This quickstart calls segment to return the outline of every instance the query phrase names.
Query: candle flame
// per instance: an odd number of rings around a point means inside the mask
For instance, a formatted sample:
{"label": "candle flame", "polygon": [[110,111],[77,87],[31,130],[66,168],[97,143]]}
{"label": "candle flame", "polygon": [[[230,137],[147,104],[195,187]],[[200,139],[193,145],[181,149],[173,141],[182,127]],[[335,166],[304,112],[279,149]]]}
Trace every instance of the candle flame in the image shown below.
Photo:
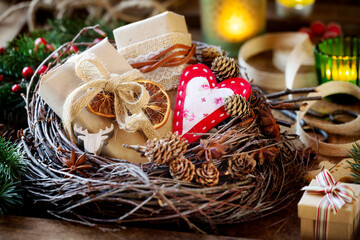
{"label": "candle flame", "polygon": [[[230,42],[241,42],[258,33],[264,28],[264,23],[262,20],[265,16],[254,15],[254,11],[258,13],[259,12],[258,5],[251,1],[225,0],[223,0],[220,6],[218,15],[215,21],[216,25],[216,29],[220,37]],[[263,13],[260,14],[265,14],[265,9]]]}

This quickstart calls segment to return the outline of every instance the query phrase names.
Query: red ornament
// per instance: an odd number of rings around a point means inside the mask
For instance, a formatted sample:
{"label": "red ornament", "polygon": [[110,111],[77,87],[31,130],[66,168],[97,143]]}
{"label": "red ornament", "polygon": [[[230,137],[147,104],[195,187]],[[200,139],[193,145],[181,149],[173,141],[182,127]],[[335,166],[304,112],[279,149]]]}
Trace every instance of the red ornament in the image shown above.
{"label": "red ornament", "polygon": [[248,99],[251,93],[251,86],[247,81],[241,78],[233,78],[227,79],[219,83],[216,82],[216,77],[206,65],[200,64],[196,64],[187,67],[184,71],[180,79],[174,113],[173,132],[182,135],[190,143],[195,141],[201,137],[201,134],[197,135],[196,133],[206,133],[222,121],[229,117],[229,115],[224,107],[224,100],[233,94],[240,95],[246,99]]}
{"label": "red ornament", "polygon": [[327,31],[334,32],[338,35],[341,35],[342,34],[342,30],[340,25],[336,23],[332,22],[333,23],[329,23],[327,26]]}
{"label": "red ornament", "polygon": [[72,53],[74,52],[75,53],[79,51],[79,48],[73,45],[71,47],[70,45],[69,52]]}
{"label": "red ornament", "polygon": [[44,46],[46,46],[47,42],[44,38],[37,38],[34,43],[35,47],[37,48],[42,44]]}
{"label": "red ornament", "polygon": [[325,24],[321,21],[315,21],[311,24],[310,28],[313,35],[317,36],[321,36],[325,33],[326,29],[326,28]]}
{"label": "red ornament", "polygon": [[42,65],[39,70],[38,73],[38,75],[40,75],[46,72],[48,68],[46,65]]}
{"label": "red ornament", "polygon": [[22,75],[27,79],[31,78],[31,77],[34,73],[33,69],[30,67],[24,67],[22,71]]}
{"label": "red ornament", "polygon": [[313,36],[311,30],[308,28],[304,27],[300,29],[299,32],[307,33],[311,41],[313,40]]}
{"label": "red ornament", "polygon": [[4,47],[0,47],[0,53],[2,56],[5,52],[5,48]]}
{"label": "red ornament", "polygon": [[330,31],[326,31],[324,35],[323,36],[324,39],[334,38],[339,36],[336,32]]}
{"label": "red ornament", "polygon": [[17,84],[14,84],[12,87],[12,91],[13,93],[17,93],[21,90],[21,86]]}
{"label": "red ornament", "polygon": [[4,76],[0,75],[0,83],[4,82],[3,81],[3,77]]}

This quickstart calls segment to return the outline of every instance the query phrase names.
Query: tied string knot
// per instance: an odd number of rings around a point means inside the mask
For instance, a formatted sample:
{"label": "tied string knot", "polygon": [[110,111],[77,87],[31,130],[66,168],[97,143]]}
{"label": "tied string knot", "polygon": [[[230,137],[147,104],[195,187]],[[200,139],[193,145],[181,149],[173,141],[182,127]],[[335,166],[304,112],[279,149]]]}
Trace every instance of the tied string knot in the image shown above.
{"label": "tied string knot", "polygon": [[97,94],[103,91],[114,93],[114,109],[117,123],[120,129],[130,132],[134,132],[138,130],[142,130],[146,137],[150,139],[160,137],[143,111],[149,101],[150,97],[145,87],[138,83],[134,82],[134,80],[142,78],[141,74],[138,70],[134,69],[122,74],[110,74],[107,70],[105,66],[95,54],[89,53],[83,53],[72,57],[67,61],[74,63],[75,73],[84,83],[69,94],[65,101],[63,112],[63,126],[73,142],[77,142],[72,129],[71,124],[77,114],[87,106]]}
{"label": "tied string knot", "polygon": [[194,55],[196,50],[196,46],[194,43],[190,46],[182,44],[175,44],[165,49],[149,59],[145,61],[133,63],[130,65],[134,68],[139,69],[143,73],[147,73],[155,70],[160,67],[174,67],[189,62]]}

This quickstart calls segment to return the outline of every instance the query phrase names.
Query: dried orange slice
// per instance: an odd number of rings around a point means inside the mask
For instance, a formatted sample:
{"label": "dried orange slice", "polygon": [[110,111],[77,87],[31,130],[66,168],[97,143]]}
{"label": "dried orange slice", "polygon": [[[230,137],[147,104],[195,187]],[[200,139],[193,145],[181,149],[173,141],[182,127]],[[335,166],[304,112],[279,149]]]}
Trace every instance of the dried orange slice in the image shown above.
{"label": "dried orange slice", "polygon": [[[149,119],[151,123],[155,129],[159,128],[164,125],[167,121],[170,113],[170,98],[166,92],[161,86],[154,82],[149,80],[137,80],[136,82],[144,86],[150,95],[150,99],[147,105],[144,109],[144,112]],[[95,96],[88,106],[89,111],[94,114],[104,117],[111,118],[115,118],[114,101],[114,94],[110,92],[102,91]]]}
{"label": "dried orange slice", "polygon": [[150,95],[150,99],[147,105],[144,109],[144,112],[147,116],[155,129],[157,129],[164,125],[167,121],[170,113],[170,98],[166,92],[161,86],[154,82],[149,80],[138,80],[134,81],[144,86]]}
{"label": "dried orange slice", "polygon": [[114,103],[114,94],[110,92],[102,91],[96,95],[92,101],[88,104],[88,108],[91,113],[104,117],[110,118],[114,118],[115,116]]}

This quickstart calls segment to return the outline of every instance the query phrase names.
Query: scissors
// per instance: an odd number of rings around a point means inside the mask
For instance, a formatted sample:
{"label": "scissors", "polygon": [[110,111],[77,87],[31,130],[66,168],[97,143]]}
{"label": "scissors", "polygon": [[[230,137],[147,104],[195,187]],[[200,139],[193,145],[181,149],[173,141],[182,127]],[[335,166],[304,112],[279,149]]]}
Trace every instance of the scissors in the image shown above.
{"label": "scissors", "polygon": [[[323,139],[321,140],[324,142],[328,142],[328,139],[329,137],[327,132],[319,128],[312,126],[308,125],[304,119],[301,119],[300,121],[300,125],[304,130],[304,131],[308,132],[312,131],[321,135]],[[281,114],[282,113],[286,116],[293,120],[293,121],[297,121],[297,116],[295,112],[288,110],[281,110]]]}
{"label": "scissors", "polygon": [[346,122],[339,119],[341,116],[345,116],[350,117],[354,119],[360,116],[360,114],[356,112],[348,110],[336,110],[332,112],[327,114],[321,113],[318,112],[310,109],[309,111],[308,109],[307,115],[309,115],[315,117],[325,119],[329,119],[332,123],[337,124],[341,124]]}

